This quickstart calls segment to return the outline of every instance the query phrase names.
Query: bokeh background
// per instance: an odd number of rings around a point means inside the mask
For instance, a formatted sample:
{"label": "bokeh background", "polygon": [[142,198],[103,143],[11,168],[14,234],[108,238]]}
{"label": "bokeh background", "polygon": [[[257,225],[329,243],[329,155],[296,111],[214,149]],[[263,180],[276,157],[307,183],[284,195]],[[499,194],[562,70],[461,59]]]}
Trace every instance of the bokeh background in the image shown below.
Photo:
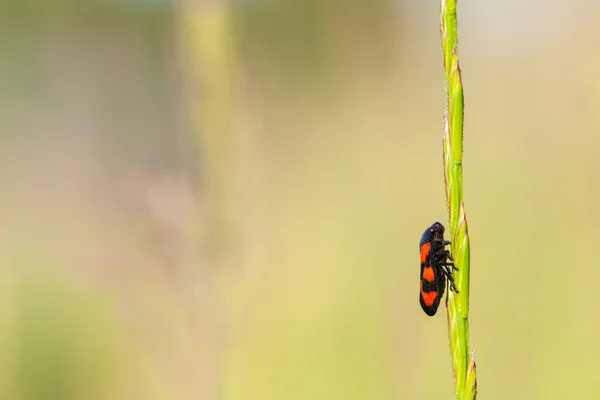
{"label": "bokeh background", "polygon": [[[2,0],[0,14],[0,399],[224,399],[228,400],[361,399],[437,399],[454,397],[444,308],[433,319],[423,314],[418,302],[418,239],[432,221],[446,222],[441,148],[444,89],[437,1],[331,0],[159,1]],[[464,188],[471,241],[471,346],[476,351],[480,397],[487,399],[600,399],[600,301],[597,294],[600,211],[600,25],[597,21],[600,3],[591,0],[459,1],[460,56],[465,90]]]}

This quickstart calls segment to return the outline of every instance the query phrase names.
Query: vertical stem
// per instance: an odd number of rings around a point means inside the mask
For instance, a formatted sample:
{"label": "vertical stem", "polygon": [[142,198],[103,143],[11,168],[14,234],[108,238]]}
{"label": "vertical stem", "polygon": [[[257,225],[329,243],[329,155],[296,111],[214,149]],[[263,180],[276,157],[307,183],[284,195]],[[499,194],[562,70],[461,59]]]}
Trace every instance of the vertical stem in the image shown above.
{"label": "vertical stem", "polygon": [[469,325],[468,321],[470,277],[470,247],[465,209],[463,198],[463,178],[462,163],[463,141],[463,92],[458,57],[458,50],[456,0],[441,0],[440,13],[440,30],[444,62],[446,89],[446,108],[444,120],[444,138],[443,143],[444,171],[446,195],[449,217],[450,236],[452,243],[452,252],[458,271],[454,274],[458,293],[449,292],[447,303],[450,349],[454,374],[456,400],[476,399],[477,390],[475,358],[469,347]]}

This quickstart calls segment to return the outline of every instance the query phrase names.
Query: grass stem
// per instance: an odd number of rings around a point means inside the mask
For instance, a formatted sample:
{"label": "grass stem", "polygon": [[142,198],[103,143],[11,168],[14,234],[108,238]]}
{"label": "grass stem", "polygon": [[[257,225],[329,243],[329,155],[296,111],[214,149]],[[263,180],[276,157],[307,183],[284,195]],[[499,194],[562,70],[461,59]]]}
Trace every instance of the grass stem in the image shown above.
{"label": "grass stem", "polygon": [[440,30],[443,52],[446,88],[446,108],[444,120],[444,130],[443,151],[445,186],[449,217],[450,239],[452,243],[452,253],[456,267],[455,282],[459,293],[449,292],[447,302],[450,351],[454,373],[456,400],[471,400],[476,398],[477,388],[475,356],[469,349],[469,323],[468,319],[469,307],[470,272],[470,246],[463,195],[463,171],[462,164],[463,142],[463,121],[464,115],[463,90],[458,58],[458,46],[456,0],[440,0]]}

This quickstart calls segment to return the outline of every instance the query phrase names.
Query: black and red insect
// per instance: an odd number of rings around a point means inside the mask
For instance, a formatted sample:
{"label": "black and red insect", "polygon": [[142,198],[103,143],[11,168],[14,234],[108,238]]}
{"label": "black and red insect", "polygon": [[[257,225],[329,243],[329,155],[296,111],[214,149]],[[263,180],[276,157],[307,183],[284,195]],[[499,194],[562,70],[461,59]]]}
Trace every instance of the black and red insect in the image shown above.
{"label": "black and red insect", "polygon": [[451,242],[444,239],[444,234],[445,228],[441,223],[436,222],[423,233],[420,243],[420,260],[421,264],[420,283],[420,303],[425,313],[430,316],[435,315],[446,288],[446,279],[448,282],[451,290],[458,293],[454,281],[452,270],[458,270],[453,263],[447,260],[453,261],[450,251],[445,248]]}

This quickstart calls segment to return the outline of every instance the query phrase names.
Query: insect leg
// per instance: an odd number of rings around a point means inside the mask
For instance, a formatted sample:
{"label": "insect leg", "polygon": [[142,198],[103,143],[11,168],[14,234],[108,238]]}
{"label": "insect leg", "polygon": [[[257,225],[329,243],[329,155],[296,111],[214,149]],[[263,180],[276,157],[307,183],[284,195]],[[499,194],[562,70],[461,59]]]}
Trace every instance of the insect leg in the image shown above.
{"label": "insect leg", "polygon": [[459,271],[457,270],[459,270],[455,265],[454,263],[450,262],[442,262],[444,263],[440,263],[440,265],[447,266],[451,266],[453,270]]}
{"label": "insect leg", "polygon": [[[452,273],[452,272],[451,268],[450,270],[447,265],[442,264],[444,267],[440,269],[447,278],[451,288],[455,293],[459,293],[459,292],[456,287]],[[455,267],[454,266],[452,265],[454,269]]]}

